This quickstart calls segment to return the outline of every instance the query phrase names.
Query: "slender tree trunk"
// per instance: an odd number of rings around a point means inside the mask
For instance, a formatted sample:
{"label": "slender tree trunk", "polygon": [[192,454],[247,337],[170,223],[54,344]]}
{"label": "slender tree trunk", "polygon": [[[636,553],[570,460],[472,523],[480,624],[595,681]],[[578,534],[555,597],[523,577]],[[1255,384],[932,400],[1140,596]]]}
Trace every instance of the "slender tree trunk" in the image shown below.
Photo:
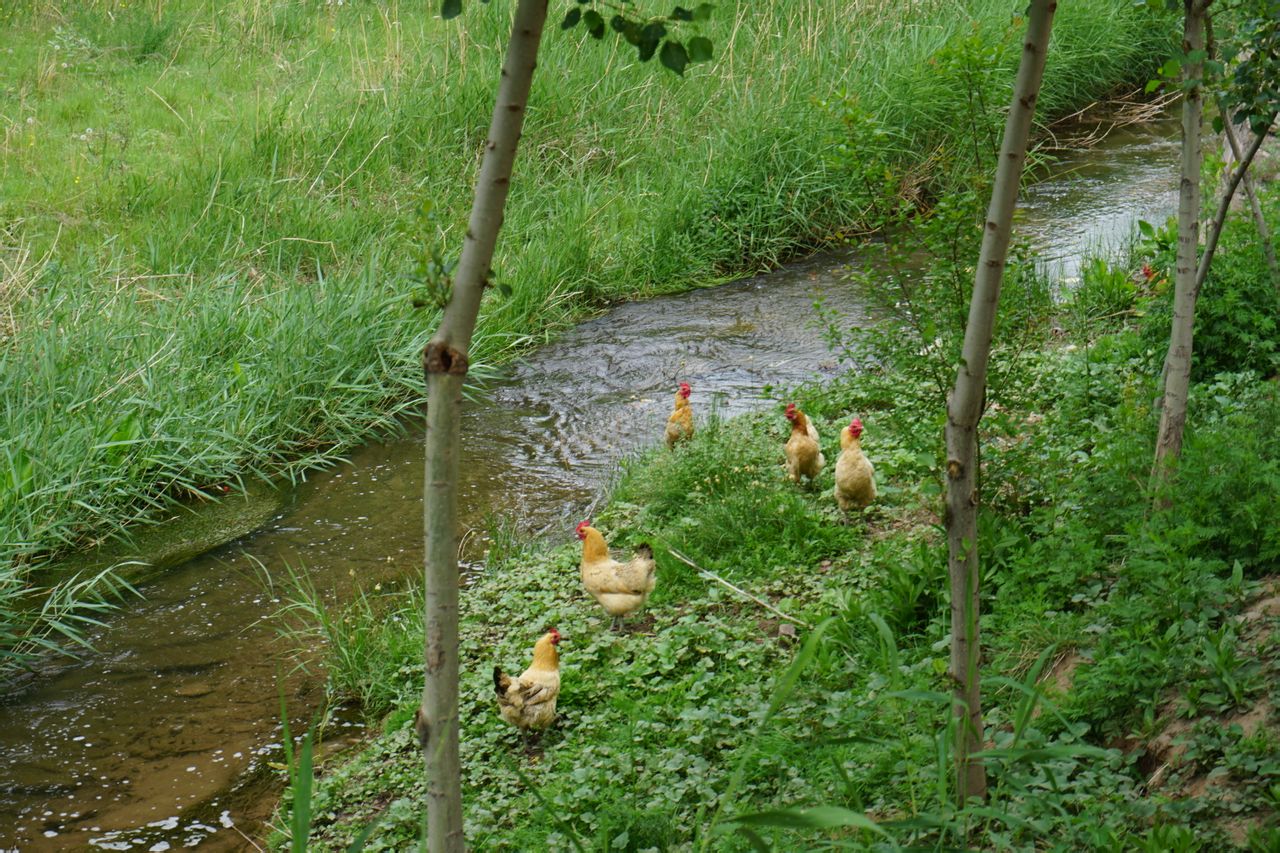
{"label": "slender tree trunk", "polygon": [[[1249,148],[1238,160],[1231,172],[1224,188],[1215,214],[1206,237],[1206,245],[1196,270],[1195,293],[1197,297],[1207,275],[1235,192],[1241,182],[1247,179],[1247,171],[1266,137],[1275,118],[1273,113],[1266,123],[1266,129],[1254,138]],[[1265,234],[1265,222],[1261,228]]]}
{"label": "slender tree trunk", "polygon": [[[1243,188],[1253,217],[1264,256],[1274,287],[1280,291],[1280,268],[1265,217],[1255,190],[1252,176],[1246,172],[1243,176]],[[1223,103],[1220,110],[1224,124],[1224,133],[1231,157],[1225,159],[1229,162],[1242,160],[1241,148],[1235,127]]]}
{"label": "slender tree trunk", "polygon": [[425,758],[427,780],[428,845],[431,853],[451,853],[464,850],[460,777],[458,699],[459,648],[458,635],[457,493],[461,389],[468,367],[468,352],[500,227],[547,10],[547,0],[519,0],[479,175],[465,241],[439,328],[423,352],[428,388],[424,529],[426,538],[425,575],[426,590],[424,663],[426,682],[415,726]]}
{"label": "slender tree trunk", "polygon": [[[1179,455],[1183,437],[1190,377],[1199,238],[1200,174],[1203,156],[1201,138],[1203,62],[1187,62],[1183,67],[1183,79],[1189,83],[1183,91],[1181,169],[1178,220],[1178,234],[1172,328],[1164,369],[1164,387],[1153,474],[1161,478],[1167,475],[1170,462]],[[1183,55],[1205,55],[1205,20],[1208,3],[1201,0],[1185,0]]]}
{"label": "slender tree trunk", "polygon": [[1040,89],[1056,1],[1031,0],[1028,27],[1003,138],[970,306],[960,366],[949,401],[946,430],[947,480],[945,520],[948,540],[951,599],[951,675],[955,682],[955,783],[958,803],[986,795],[985,765],[970,757],[983,747],[983,730],[979,675],[979,574],[977,536],[978,489],[977,428],[982,412],[991,343],[1015,208],[1035,106]]}

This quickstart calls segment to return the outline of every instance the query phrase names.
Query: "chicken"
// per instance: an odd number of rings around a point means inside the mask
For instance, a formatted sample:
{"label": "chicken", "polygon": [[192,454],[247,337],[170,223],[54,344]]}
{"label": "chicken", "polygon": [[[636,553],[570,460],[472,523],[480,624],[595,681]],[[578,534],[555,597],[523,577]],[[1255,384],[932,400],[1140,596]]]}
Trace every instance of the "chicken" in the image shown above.
{"label": "chicken", "polygon": [[791,433],[785,445],[787,476],[794,482],[799,483],[802,475],[812,482],[819,475],[825,464],[825,459],[821,451],[817,432],[811,421],[792,403],[788,403],[784,416],[792,423]]}
{"label": "chicken", "polygon": [[615,631],[620,627],[622,617],[633,612],[643,606],[656,585],[656,565],[651,547],[646,544],[639,545],[633,558],[625,563],[612,559],[602,534],[586,520],[577,525],[577,535],[583,542],[583,552],[580,566],[582,582],[585,588],[614,619],[612,627]]}
{"label": "chicken", "polygon": [[556,703],[560,688],[558,645],[562,638],[556,628],[552,628],[535,643],[532,663],[519,677],[514,679],[503,673],[499,666],[494,667],[493,676],[496,699],[502,719],[524,731],[545,729],[554,721],[556,714]]}
{"label": "chicken", "polygon": [[863,429],[861,420],[855,417],[848,427],[840,432],[841,452],[835,467],[835,498],[841,510],[847,512],[853,508],[862,509],[871,504],[877,497],[873,466],[861,450],[860,439]]}
{"label": "chicken", "polygon": [[673,449],[677,443],[693,438],[694,428],[692,412],[688,399],[691,393],[691,388],[687,382],[681,382],[675,396],[673,410],[668,419],[665,430],[665,440],[668,448]]}

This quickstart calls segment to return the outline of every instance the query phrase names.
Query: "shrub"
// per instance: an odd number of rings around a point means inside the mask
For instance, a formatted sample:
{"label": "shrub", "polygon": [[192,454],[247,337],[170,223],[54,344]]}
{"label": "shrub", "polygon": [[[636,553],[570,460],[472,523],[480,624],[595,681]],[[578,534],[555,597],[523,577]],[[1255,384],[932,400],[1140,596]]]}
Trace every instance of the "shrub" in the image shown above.
{"label": "shrub", "polygon": [[[1252,371],[1264,375],[1273,375],[1280,366],[1280,329],[1276,326],[1280,312],[1280,295],[1272,283],[1250,221],[1239,218],[1228,223],[1219,248],[1196,305],[1192,370],[1193,380],[1199,381],[1220,372]],[[1163,360],[1172,321],[1172,286],[1145,302],[1146,312],[1141,325],[1143,338]]]}

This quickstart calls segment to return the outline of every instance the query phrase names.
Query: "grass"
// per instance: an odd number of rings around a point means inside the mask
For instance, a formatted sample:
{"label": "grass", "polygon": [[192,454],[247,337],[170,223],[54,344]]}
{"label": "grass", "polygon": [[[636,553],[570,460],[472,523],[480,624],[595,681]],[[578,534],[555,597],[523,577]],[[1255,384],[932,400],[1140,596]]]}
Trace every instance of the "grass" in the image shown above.
{"label": "grass", "polygon": [[[1150,392],[1159,373],[1142,326],[1157,319],[1168,292],[1132,289],[1117,319],[1114,269],[1088,264],[1080,292],[1055,310],[1067,341],[1044,332],[1034,347],[1002,348],[998,409],[984,421],[982,547],[986,702],[992,801],[980,808],[954,809],[948,787],[946,552],[934,516],[942,474],[931,366],[891,360],[797,395],[834,457],[835,432],[854,413],[865,423],[864,447],[876,466],[882,499],[864,519],[837,524],[830,466],[813,491],[788,484],[779,466],[785,430],[780,411],[708,423],[675,454],[658,449],[631,462],[598,521],[619,553],[642,540],[659,546],[659,580],[641,631],[617,636],[577,581],[577,547],[506,546],[463,597],[462,743],[468,841],[479,849],[892,849],[892,844],[854,821],[869,816],[898,844],[926,849],[1272,849],[1277,832],[1280,652],[1276,611],[1280,537],[1272,523],[1280,497],[1280,397],[1272,381],[1238,363],[1194,386],[1187,441],[1168,510],[1154,511],[1146,483],[1155,429]],[[327,768],[316,794],[318,848],[340,845],[376,815],[382,819],[368,849],[400,849],[416,837],[422,801],[421,759],[410,721],[421,689],[419,593],[412,587],[318,622],[300,639],[308,649],[325,642],[335,696],[363,696],[384,734]],[[531,756],[495,714],[486,677],[492,665],[519,666],[543,626],[554,623],[564,634],[560,720]],[[711,582],[665,553],[664,542],[812,627],[790,641],[773,614]],[[1222,287],[1265,272],[1244,229],[1224,245]],[[1146,260],[1167,274],[1169,260],[1156,253],[1118,267],[1130,271]],[[358,669],[345,661],[359,647]]]}
{"label": "grass", "polygon": [[[458,244],[505,33],[508,2],[470,9],[463,26],[447,25],[416,4],[176,0],[153,5],[101,0],[72,5],[20,0],[0,12],[0,223],[0,430],[7,439],[0,467],[0,589],[41,583],[30,568],[53,554],[127,531],[168,505],[250,478],[296,476],[373,434],[400,428],[421,397],[419,351],[435,317],[409,309],[411,257],[420,243]],[[627,49],[552,32],[546,43],[495,268],[515,294],[487,300],[473,359],[478,374],[606,301],[703,284],[771,265],[843,234],[875,227],[882,193],[869,191],[857,164],[873,161],[890,166],[895,195],[920,201],[940,191],[990,132],[989,103],[1017,60],[1016,28],[1005,2],[924,3],[905,21],[894,3],[852,2],[843,7],[807,2],[725,4],[708,28],[719,57],[681,81],[635,62]],[[1062,9],[1043,103],[1048,114],[1070,110],[1143,71],[1166,48],[1166,33],[1129,4],[1094,0]],[[414,211],[429,198],[440,230],[422,233]]]}

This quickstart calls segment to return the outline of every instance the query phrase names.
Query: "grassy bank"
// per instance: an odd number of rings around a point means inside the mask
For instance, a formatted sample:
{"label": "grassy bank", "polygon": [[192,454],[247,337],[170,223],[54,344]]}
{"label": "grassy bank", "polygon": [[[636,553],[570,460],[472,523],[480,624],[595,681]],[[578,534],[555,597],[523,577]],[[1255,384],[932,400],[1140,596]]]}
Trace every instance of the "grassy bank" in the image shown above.
{"label": "grassy bank", "polygon": [[[1155,424],[1151,403],[1161,363],[1172,255],[1165,233],[1139,244],[1126,265],[1088,264],[1079,291],[1000,352],[982,446],[985,683],[992,799],[988,808],[955,811],[948,790],[946,558],[936,515],[942,476],[940,398],[921,341],[901,325],[882,363],[796,397],[816,421],[831,461],[837,432],[856,413],[866,425],[863,445],[876,467],[882,499],[864,519],[840,525],[831,495],[830,467],[813,492],[786,483],[780,467],[786,425],[778,411],[705,425],[688,448],[647,454],[630,464],[598,522],[620,551],[647,539],[659,553],[659,582],[640,631],[618,636],[578,584],[575,546],[549,548],[499,540],[486,573],[464,594],[462,739],[468,842],[478,850],[626,850],[891,848],[885,837],[849,824],[754,824],[757,844],[731,818],[783,807],[837,806],[874,818],[896,843],[934,849],[1271,850],[1279,835],[1280,652],[1280,397],[1276,385],[1276,300],[1248,221],[1232,223],[1206,290],[1185,456],[1162,511],[1147,488]],[[334,695],[359,698],[385,731],[359,754],[326,768],[315,804],[321,848],[336,847],[380,815],[371,849],[404,849],[418,834],[423,792],[421,759],[410,722],[421,685],[421,600],[409,590],[365,599],[322,629]],[[531,755],[495,713],[489,677],[491,666],[521,667],[537,634],[550,623],[563,632],[561,719]],[[699,575],[666,551],[667,544],[807,625],[789,638],[777,615]],[[1009,306],[1038,305],[1036,276],[1012,276]],[[1132,277],[1144,260],[1157,270],[1149,282]],[[1274,191],[1268,203],[1272,223],[1280,212]]]}
{"label": "grassy bank", "polygon": [[[408,306],[411,247],[424,241],[458,244],[508,18],[506,1],[469,10],[464,26],[446,25],[417,4],[178,0],[154,6],[102,0],[72,5],[22,0],[0,10],[0,222],[5,222],[0,254],[0,434],[0,590],[22,591],[33,562],[153,517],[158,509],[250,477],[294,476],[373,433],[393,428],[420,396],[418,351],[434,319]],[[992,113],[1017,58],[1017,32],[1008,2],[916,3],[908,22],[895,2],[724,4],[709,27],[719,58],[682,81],[634,61],[629,51],[551,32],[542,58],[496,268],[515,295],[486,302],[475,359],[481,370],[606,301],[705,283],[775,263],[845,230],[875,227],[887,213],[884,198],[924,198],[992,138]],[[1091,0],[1062,9],[1043,104],[1048,114],[1067,111],[1146,70],[1165,47],[1166,33],[1126,2]],[[423,229],[413,214],[426,199],[438,219]]]}

